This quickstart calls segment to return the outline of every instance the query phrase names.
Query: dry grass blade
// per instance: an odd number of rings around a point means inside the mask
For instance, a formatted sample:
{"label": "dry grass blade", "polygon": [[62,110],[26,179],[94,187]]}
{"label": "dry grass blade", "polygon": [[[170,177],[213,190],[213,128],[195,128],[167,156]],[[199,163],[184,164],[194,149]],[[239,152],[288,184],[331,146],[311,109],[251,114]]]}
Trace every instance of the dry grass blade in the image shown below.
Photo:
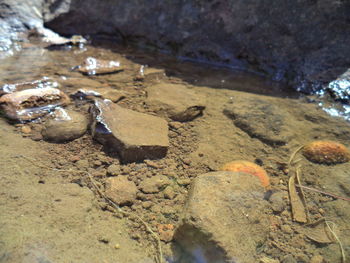
{"label": "dry grass blade", "polygon": [[[305,195],[303,189],[304,188],[299,188],[299,195],[302,202],[304,206],[306,216],[307,220],[308,221],[309,221],[309,217],[308,212],[306,201]],[[296,181],[295,187],[296,185],[296,184],[301,185],[300,172],[300,167],[299,165],[296,169],[295,176],[296,174],[295,183]]]}
{"label": "dry grass blade", "polygon": [[289,193],[292,211],[293,219],[298,222],[303,223],[307,223],[307,214],[305,210],[304,204],[298,193],[296,189],[295,182],[296,176],[294,173],[289,179],[288,187],[289,189]]}
{"label": "dry grass blade", "polygon": [[331,193],[323,191],[313,188],[305,186],[300,184],[296,184],[297,187],[305,189],[311,191],[319,193],[325,195],[329,196],[334,198],[343,200],[348,201],[350,202],[350,198],[345,197],[341,196]]}
{"label": "dry grass blade", "polygon": [[328,221],[326,220],[325,222],[330,232],[331,232],[338,243],[341,251],[342,259],[342,263],[346,263],[346,258],[344,249],[342,243],[339,238],[335,232],[335,230],[336,224],[330,221]]}
{"label": "dry grass blade", "polygon": [[290,166],[295,163],[293,161],[296,155],[299,151],[303,149],[304,145],[303,145],[301,146],[300,146],[292,153],[288,162],[288,165]]}

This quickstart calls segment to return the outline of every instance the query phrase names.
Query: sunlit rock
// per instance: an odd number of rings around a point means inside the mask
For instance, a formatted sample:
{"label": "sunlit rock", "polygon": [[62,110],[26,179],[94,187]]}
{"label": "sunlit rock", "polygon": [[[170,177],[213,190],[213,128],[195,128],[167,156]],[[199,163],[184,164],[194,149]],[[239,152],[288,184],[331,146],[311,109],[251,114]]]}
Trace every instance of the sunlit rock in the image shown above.
{"label": "sunlit rock", "polygon": [[87,117],[85,115],[78,112],[70,111],[62,109],[57,109],[53,114],[52,118],[46,121],[43,128],[42,133],[44,140],[52,142],[59,142],[57,143],[71,141],[78,138],[82,136],[86,133],[87,129],[89,123]]}
{"label": "sunlit rock", "polygon": [[175,84],[161,83],[147,88],[147,104],[154,108],[156,112],[162,113],[166,115],[172,119],[176,121],[190,121],[197,117],[201,115],[205,107],[204,99],[198,94],[193,90],[188,88],[183,85]]}
{"label": "sunlit rock", "polygon": [[0,99],[0,105],[4,112],[6,117],[11,119],[23,121],[35,119],[43,116],[58,106],[67,105],[70,101],[69,97],[63,92],[58,89],[54,88],[36,88],[34,89],[28,89],[4,95]]}
{"label": "sunlit rock", "polygon": [[257,262],[255,257],[257,249],[263,245],[267,238],[269,230],[269,223],[267,215],[268,209],[268,203],[264,199],[264,189],[257,178],[251,175],[231,172],[213,172],[197,176],[192,183],[185,209],[183,218],[175,234],[175,238],[180,245],[192,258],[196,258],[198,262]]}
{"label": "sunlit rock", "polygon": [[166,121],[158,117],[138,112],[123,108],[115,104],[108,100],[96,100],[91,109],[93,121],[91,129],[93,137],[98,141],[105,145],[108,150],[118,152],[123,162],[134,162],[141,161],[145,159],[158,159],[165,156],[169,147],[168,132],[168,126]]}
{"label": "sunlit rock", "polygon": [[81,66],[78,66],[78,71],[83,74],[86,75],[98,75],[105,74],[116,73],[123,70],[119,61],[113,61],[97,59],[92,57],[88,57]]}

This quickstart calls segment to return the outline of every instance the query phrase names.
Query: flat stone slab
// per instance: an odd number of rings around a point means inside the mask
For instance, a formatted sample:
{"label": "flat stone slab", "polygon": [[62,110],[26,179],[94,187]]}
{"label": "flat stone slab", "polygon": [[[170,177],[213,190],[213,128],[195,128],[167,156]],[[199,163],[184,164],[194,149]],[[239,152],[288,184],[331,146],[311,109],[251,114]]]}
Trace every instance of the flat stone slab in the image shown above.
{"label": "flat stone slab", "polygon": [[93,123],[91,128],[93,137],[98,141],[106,146],[110,150],[118,152],[123,163],[143,161],[145,159],[156,159],[163,158],[166,154],[169,146],[168,133],[168,124],[164,119],[154,116],[126,109],[115,104],[108,100],[96,100],[91,110],[93,117]]}
{"label": "flat stone slab", "polygon": [[286,144],[291,135],[288,126],[288,121],[292,116],[283,109],[264,100],[256,98],[233,98],[233,103],[225,106],[224,114],[233,120],[234,125],[241,129],[253,138],[256,138],[269,145],[282,145]]}
{"label": "flat stone slab", "polygon": [[258,247],[262,245],[267,238],[269,227],[269,222],[266,213],[268,210],[268,204],[264,197],[264,190],[257,178],[248,174],[228,172],[212,172],[207,174],[199,175],[192,183],[182,221],[175,234],[175,238],[179,243],[191,256],[196,257],[200,255],[206,259],[206,262],[256,262],[254,256]]}
{"label": "flat stone slab", "polygon": [[203,98],[193,90],[186,87],[184,85],[176,84],[161,83],[147,88],[147,104],[152,107],[155,107],[158,112],[164,113],[170,118],[176,121],[190,121],[199,116],[200,116],[205,108]]}

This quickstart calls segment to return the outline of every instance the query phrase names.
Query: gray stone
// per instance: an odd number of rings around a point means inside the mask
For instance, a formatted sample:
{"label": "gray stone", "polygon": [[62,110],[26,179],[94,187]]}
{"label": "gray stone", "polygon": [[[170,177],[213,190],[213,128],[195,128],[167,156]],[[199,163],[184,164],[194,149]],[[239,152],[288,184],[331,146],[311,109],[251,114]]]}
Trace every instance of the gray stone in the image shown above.
{"label": "gray stone", "polygon": [[266,101],[258,98],[238,98],[233,98],[232,104],[227,104],[224,110],[224,114],[233,120],[234,125],[242,130],[252,137],[260,140],[264,143],[271,145],[282,145],[286,144],[291,135],[290,136],[288,125],[289,117],[292,118],[290,114],[283,109],[271,103],[267,99]]}
{"label": "gray stone", "polygon": [[159,175],[157,175],[150,178],[147,178],[139,184],[139,188],[140,188],[142,192],[147,193],[157,193],[159,192],[168,185],[170,184],[170,180],[165,176]]}
{"label": "gray stone", "polygon": [[266,213],[267,203],[264,199],[264,190],[259,181],[256,177],[244,174],[228,172],[213,172],[197,176],[192,183],[188,199],[185,206],[184,216],[175,234],[175,238],[179,243],[188,253],[193,254],[194,249],[207,257],[207,262],[228,262],[225,260],[234,260],[234,262],[256,262],[256,249],[266,241],[269,229],[269,223]]}
{"label": "gray stone", "polygon": [[128,180],[126,176],[120,176],[116,177],[111,177],[106,180],[106,188],[105,193],[107,197],[117,204],[122,206],[123,205],[132,205],[136,199],[137,189],[136,185],[131,181]]}
{"label": "gray stone", "polygon": [[163,157],[166,155],[169,144],[168,135],[168,126],[166,121],[158,117],[142,113],[137,112],[123,108],[107,100],[96,100],[91,110],[93,117],[93,123],[91,128],[93,137],[111,150],[119,153],[120,157],[123,162],[134,162],[141,161],[145,159],[158,159]]}
{"label": "gray stone", "polygon": [[60,143],[63,142],[71,141],[78,138],[82,136],[86,133],[89,122],[85,115],[74,111],[67,110],[62,114],[63,109],[61,109],[58,114],[56,110],[53,118],[46,121],[43,128],[42,133],[43,138],[47,141]]}
{"label": "gray stone", "polygon": [[283,199],[284,196],[287,196],[287,194],[283,192],[274,192],[269,199],[269,201],[271,204],[272,210],[277,213],[280,213],[284,211],[286,207],[286,205]]}
{"label": "gray stone", "polygon": [[186,87],[184,85],[176,84],[161,83],[147,88],[147,104],[154,108],[158,111],[166,114],[167,116],[176,121],[190,121],[199,116],[200,116],[205,108],[203,98],[193,90]]}

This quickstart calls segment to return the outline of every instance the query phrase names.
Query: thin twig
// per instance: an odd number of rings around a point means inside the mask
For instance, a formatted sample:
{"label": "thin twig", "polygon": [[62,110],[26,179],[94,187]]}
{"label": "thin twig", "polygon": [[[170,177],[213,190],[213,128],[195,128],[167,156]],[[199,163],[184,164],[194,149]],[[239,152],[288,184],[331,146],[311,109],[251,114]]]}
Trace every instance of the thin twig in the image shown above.
{"label": "thin twig", "polygon": [[288,162],[289,167],[292,163],[293,161],[293,160],[296,155],[304,146],[303,144],[302,146],[300,146],[292,153]]}
{"label": "thin twig", "polygon": [[327,192],[313,188],[299,184],[296,184],[297,187],[305,189],[316,192],[322,194],[339,199],[347,201],[350,201],[350,198],[344,197]]}
{"label": "thin twig", "polygon": [[[329,221],[325,220],[325,222],[328,228],[333,235],[336,240],[338,243],[341,251],[342,259],[342,263],[345,263],[346,262],[346,258],[344,249],[342,243],[339,238],[335,232],[334,227],[336,226],[334,222]],[[332,227],[329,225],[332,224]]]}

